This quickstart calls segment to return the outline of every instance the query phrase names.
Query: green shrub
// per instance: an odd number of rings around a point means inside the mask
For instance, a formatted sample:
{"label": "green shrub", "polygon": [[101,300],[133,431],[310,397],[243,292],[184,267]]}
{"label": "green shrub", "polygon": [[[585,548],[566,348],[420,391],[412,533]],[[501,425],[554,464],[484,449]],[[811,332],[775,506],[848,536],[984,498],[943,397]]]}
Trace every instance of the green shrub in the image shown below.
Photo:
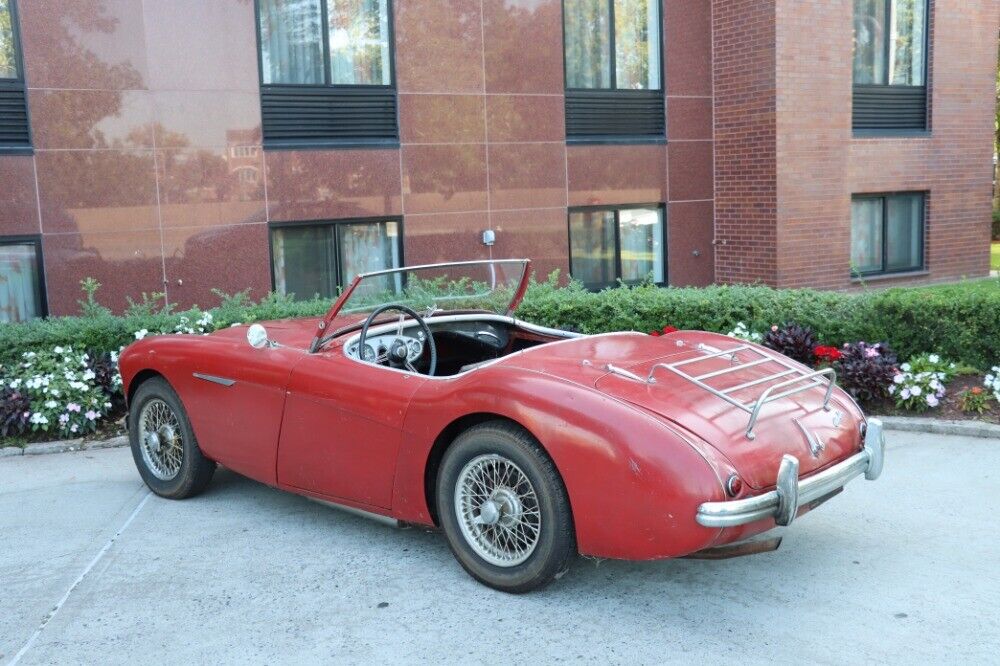
{"label": "green shrub", "polygon": [[[814,330],[819,344],[839,346],[853,341],[888,341],[902,359],[925,353],[935,353],[976,368],[990,368],[1000,357],[1000,280],[925,289],[893,289],[849,294],[808,290],[780,290],[762,286],[714,286],[702,288],[660,288],[650,284],[591,293],[578,284],[560,287],[555,275],[544,282],[533,282],[517,314],[522,319],[547,326],[589,333],[623,330],[652,331],[667,325],[727,333],[743,323],[750,332],[763,333],[776,324],[796,323]],[[11,325],[0,325],[0,365],[16,361],[25,352],[64,345],[97,353],[116,350],[134,341],[136,331],[165,332],[224,328],[236,323],[321,315],[329,308],[330,300],[318,299],[297,302],[275,293],[254,304],[245,292],[231,295],[219,292],[220,304],[212,309],[175,312],[165,303],[158,312],[146,302],[132,305],[128,316],[114,317],[102,309],[92,297],[85,301],[91,316],[52,318]],[[201,324],[208,312],[212,321]]]}

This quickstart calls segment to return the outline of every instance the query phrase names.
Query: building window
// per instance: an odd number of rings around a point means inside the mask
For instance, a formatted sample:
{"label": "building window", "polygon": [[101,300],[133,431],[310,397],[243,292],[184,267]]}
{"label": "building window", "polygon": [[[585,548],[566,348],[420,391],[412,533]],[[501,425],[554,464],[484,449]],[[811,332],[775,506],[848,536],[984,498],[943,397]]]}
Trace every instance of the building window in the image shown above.
{"label": "building window", "polygon": [[665,284],[667,280],[665,242],[664,210],[660,205],[616,208],[589,208],[570,209],[569,216],[570,270],[572,277],[591,289],[613,286],[620,280],[625,283],[632,284],[649,280],[657,284]]}
{"label": "building window", "polygon": [[649,140],[664,140],[665,124],[662,77],[661,0],[564,0],[564,41],[567,139],[577,142]]}
{"label": "building window", "polygon": [[0,322],[19,322],[45,316],[46,310],[44,282],[40,240],[36,237],[0,238]]}
{"label": "building window", "polygon": [[264,146],[269,148],[398,142],[397,109],[392,50],[392,0],[257,0]]}
{"label": "building window", "polygon": [[858,276],[894,273],[921,270],[924,266],[925,197],[922,192],[885,195],[865,195],[855,196],[852,201],[851,257],[853,275]]}
{"label": "building window", "polygon": [[31,146],[26,91],[20,48],[16,7],[12,0],[0,0],[0,154],[23,153],[31,153]]}
{"label": "building window", "polygon": [[927,0],[854,0],[854,49],[853,72],[854,87],[853,126],[855,130],[885,132],[923,130],[927,129],[927,89],[926,84],[928,7]]}
{"label": "building window", "polygon": [[357,274],[400,267],[402,250],[401,222],[397,220],[365,221],[348,221],[304,224],[294,223],[273,226],[271,231],[272,262],[274,289],[281,294],[293,294],[299,299],[308,299],[313,297],[334,298]]}

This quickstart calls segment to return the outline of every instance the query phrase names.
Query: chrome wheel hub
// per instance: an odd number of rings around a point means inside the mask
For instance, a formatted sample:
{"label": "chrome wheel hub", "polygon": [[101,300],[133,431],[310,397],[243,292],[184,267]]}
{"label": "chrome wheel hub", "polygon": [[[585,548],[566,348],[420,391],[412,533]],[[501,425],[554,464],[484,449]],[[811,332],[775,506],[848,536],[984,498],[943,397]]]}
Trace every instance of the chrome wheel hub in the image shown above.
{"label": "chrome wheel hub", "polygon": [[148,470],[157,478],[164,481],[169,481],[179,473],[183,458],[183,443],[177,417],[167,403],[159,399],[153,399],[144,406],[139,416],[140,446],[143,460]]}
{"label": "chrome wheel hub", "polygon": [[529,479],[517,465],[502,456],[492,454],[475,457],[461,471],[456,484],[454,501],[456,513],[463,536],[468,544],[481,558],[494,565],[505,567],[515,566],[527,560],[536,548],[540,535],[541,515],[536,493]]}

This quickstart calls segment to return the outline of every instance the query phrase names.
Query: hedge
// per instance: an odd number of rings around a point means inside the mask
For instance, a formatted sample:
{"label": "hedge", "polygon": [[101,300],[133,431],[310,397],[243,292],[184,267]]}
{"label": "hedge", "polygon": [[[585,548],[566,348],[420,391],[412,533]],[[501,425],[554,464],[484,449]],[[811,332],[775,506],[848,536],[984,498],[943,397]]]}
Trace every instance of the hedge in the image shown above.
{"label": "hedge", "polygon": [[[762,286],[715,286],[703,288],[662,288],[646,285],[589,292],[576,283],[561,288],[552,276],[547,282],[533,283],[517,313],[520,318],[547,326],[591,333],[624,330],[652,331],[670,325],[680,328],[728,332],[740,322],[761,333],[772,325],[794,322],[814,328],[818,340],[827,346],[859,341],[887,341],[903,359],[922,353],[933,353],[984,370],[1000,361],[1000,281],[992,280],[931,288],[893,289],[852,293],[775,289]],[[134,340],[136,330],[170,331],[185,317],[196,321],[201,311],[155,313],[149,306],[134,306],[126,316],[114,316],[92,303],[85,307],[90,316],[53,318],[0,326],[0,364],[11,363],[26,351],[65,345],[96,351],[116,350]],[[222,295],[222,304],[210,310],[214,327],[222,328],[234,323],[323,314],[330,302],[320,299],[298,302],[272,294],[259,303],[251,303],[243,293],[232,296]]]}

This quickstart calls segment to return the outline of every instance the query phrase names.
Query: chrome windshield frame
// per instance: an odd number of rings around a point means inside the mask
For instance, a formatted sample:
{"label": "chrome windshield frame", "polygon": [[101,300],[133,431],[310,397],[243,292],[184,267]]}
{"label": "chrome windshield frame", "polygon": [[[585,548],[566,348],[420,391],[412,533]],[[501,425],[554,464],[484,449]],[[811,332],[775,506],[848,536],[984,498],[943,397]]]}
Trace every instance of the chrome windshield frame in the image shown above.
{"label": "chrome windshield frame", "polygon": [[405,266],[358,274],[343,291],[319,323],[309,350],[311,354],[319,351],[323,344],[335,336],[327,333],[330,324],[341,312],[361,282],[369,278],[395,274],[405,274],[409,272],[457,267],[480,266],[492,266],[521,263],[522,269],[521,279],[507,308],[506,316],[511,317],[523,298],[530,280],[531,268],[531,260],[526,258],[509,258],[504,259],[474,260]]}

